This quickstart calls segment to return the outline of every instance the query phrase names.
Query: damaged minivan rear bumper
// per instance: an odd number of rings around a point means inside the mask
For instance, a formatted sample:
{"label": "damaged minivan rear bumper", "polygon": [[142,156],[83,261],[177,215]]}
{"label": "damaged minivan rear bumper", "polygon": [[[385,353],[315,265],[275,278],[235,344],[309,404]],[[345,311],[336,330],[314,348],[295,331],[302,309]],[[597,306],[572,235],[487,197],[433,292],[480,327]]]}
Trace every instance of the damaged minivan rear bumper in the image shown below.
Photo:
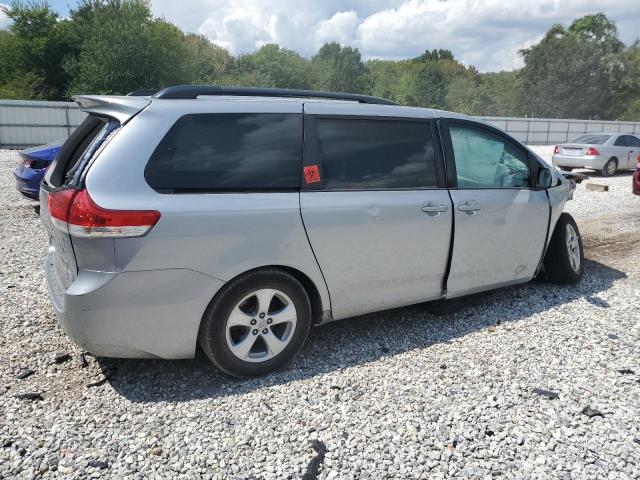
{"label": "damaged minivan rear bumper", "polygon": [[223,284],[221,280],[187,269],[173,269],[125,272],[104,272],[81,270],[66,290],[57,274],[54,258],[55,252],[50,251],[45,261],[45,270],[50,297],[65,333],[76,343],[88,352],[98,356],[129,358],[156,358],[177,359],[194,357],[200,319],[210,300]]}

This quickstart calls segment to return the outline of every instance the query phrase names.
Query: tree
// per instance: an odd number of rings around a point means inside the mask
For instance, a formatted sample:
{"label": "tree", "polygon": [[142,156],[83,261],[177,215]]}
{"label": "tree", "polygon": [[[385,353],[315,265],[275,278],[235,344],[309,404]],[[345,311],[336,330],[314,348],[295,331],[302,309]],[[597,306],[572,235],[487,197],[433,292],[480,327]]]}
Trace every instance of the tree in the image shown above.
{"label": "tree", "polygon": [[417,63],[413,69],[412,74],[409,79],[406,97],[406,103],[413,106],[444,109],[447,87],[444,76],[437,63],[438,62],[430,61],[424,63]]}
{"label": "tree", "polygon": [[560,25],[554,25],[539,43],[520,52],[524,58],[525,66],[520,73],[519,78],[522,83],[521,100],[522,109],[532,116],[590,118],[606,118],[612,97],[614,79],[613,73],[613,58],[619,49],[616,26],[608,21],[604,15],[598,14],[577,19],[567,31]]}
{"label": "tree", "polygon": [[438,49],[434,49],[430,51],[426,49],[423,54],[416,58],[416,61],[420,62],[424,62],[444,60],[454,60],[454,55],[450,50]]}
{"label": "tree", "polygon": [[233,59],[227,50],[212,43],[209,39],[202,35],[190,33],[185,35],[184,40],[188,57],[186,61],[186,66],[188,79],[188,83],[197,84],[214,85],[223,83],[225,76],[229,74],[233,64]]}
{"label": "tree", "polygon": [[619,53],[623,50],[624,45],[618,38],[618,32],[615,23],[611,21],[602,13],[592,15],[586,15],[574,21],[568,29],[569,32],[576,35],[593,44],[597,45],[603,53]]}
{"label": "tree", "polygon": [[519,104],[521,85],[518,79],[518,71],[503,71],[499,72],[484,73],[479,75],[483,86],[484,94],[488,101],[481,108],[481,115],[496,116],[520,116],[522,113],[519,108]]}
{"label": "tree", "polygon": [[640,121],[640,41],[636,41],[634,44],[624,50],[619,57],[619,63],[615,71],[616,79],[614,91],[615,100],[612,104],[610,117],[625,120]]}
{"label": "tree", "polygon": [[147,2],[143,0],[84,0],[71,14],[75,35],[80,44],[78,56],[67,61],[65,67],[72,79],[68,93],[125,94],[130,91],[143,88],[158,88],[177,83],[185,83],[187,79],[185,64],[188,52],[182,33],[177,27],[161,19],[153,19]]}
{"label": "tree", "polygon": [[311,62],[313,85],[315,89],[339,92],[366,93],[369,89],[369,81],[364,63],[362,61],[360,52],[357,48],[345,47],[336,42],[324,44],[313,58]]}
{"label": "tree", "polygon": [[397,102],[401,101],[402,91],[399,80],[405,75],[408,63],[407,61],[395,61],[369,60],[366,64],[366,73],[370,86],[370,94],[389,99]]}
{"label": "tree", "polygon": [[275,44],[267,44],[254,53],[237,58],[235,69],[238,78],[243,80],[242,84],[253,86],[285,88],[309,88],[308,69],[308,61],[296,53],[286,48],[282,48]]}
{"label": "tree", "polygon": [[[12,23],[0,39],[0,51],[2,58],[0,69],[0,83],[11,84],[18,89],[16,93],[38,99],[56,99],[63,95],[68,81],[68,77],[62,66],[66,57],[73,50],[67,32],[67,22],[61,20],[46,2],[35,1],[30,3],[14,2],[9,8],[1,7]],[[19,86],[20,80],[25,77],[24,86]],[[4,86],[5,91],[10,87]]]}

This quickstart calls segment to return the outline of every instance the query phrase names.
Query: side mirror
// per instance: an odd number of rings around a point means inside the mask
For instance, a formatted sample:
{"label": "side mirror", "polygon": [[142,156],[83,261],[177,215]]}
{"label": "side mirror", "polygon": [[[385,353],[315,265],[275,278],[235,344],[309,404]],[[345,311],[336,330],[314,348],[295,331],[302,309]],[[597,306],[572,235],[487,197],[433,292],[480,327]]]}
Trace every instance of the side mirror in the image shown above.
{"label": "side mirror", "polygon": [[541,189],[547,189],[552,186],[553,176],[549,168],[541,168],[538,173],[537,183],[537,187]]}

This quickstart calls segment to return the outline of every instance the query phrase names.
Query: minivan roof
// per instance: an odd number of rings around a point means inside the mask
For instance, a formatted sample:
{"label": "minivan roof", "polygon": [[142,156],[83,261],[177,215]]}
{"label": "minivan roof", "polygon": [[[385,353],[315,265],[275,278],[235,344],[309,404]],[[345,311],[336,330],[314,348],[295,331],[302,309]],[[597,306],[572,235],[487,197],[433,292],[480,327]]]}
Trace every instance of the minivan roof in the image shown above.
{"label": "minivan roof", "polygon": [[201,96],[227,96],[250,97],[271,97],[320,98],[351,101],[368,104],[396,105],[395,102],[379,97],[361,94],[295,89],[248,87],[224,86],[181,85],[168,87],[154,92],[150,90],[138,90],[130,93],[131,96],[149,96],[159,99],[195,99]]}
{"label": "minivan roof", "polygon": [[357,94],[287,89],[199,86],[176,86],[158,90],[140,90],[132,92],[126,96],[94,95],[85,95],[73,97],[83,111],[96,115],[114,117],[123,124],[154,101],[167,102],[192,100],[224,102],[242,101],[247,102],[292,102],[318,105],[318,109],[329,115],[333,109],[336,114],[392,115],[425,118],[471,118],[467,116],[453,112],[417,107],[403,106],[382,98]]}

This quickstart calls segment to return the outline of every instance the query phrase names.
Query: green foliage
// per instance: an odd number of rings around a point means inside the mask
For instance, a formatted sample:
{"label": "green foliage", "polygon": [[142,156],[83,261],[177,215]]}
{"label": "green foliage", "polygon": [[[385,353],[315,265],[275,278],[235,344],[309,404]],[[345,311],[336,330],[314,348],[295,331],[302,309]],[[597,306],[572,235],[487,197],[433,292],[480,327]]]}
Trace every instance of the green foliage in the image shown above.
{"label": "green foliage", "polygon": [[239,57],[236,62],[235,71],[239,78],[244,78],[242,84],[246,86],[289,88],[309,88],[308,71],[309,61],[289,49],[282,48],[275,44],[267,44],[254,53]]}
{"label": "green foliage", "polygon": [[336,42],[332,42],[323,45],[311,61],[311,72],[313,88],[320,90],[339,92],[367,93],[369,89],[369,80],[366,73],[366,69],[358,49],[344,46]]}
{"label": "green foliage", "polygon": [[618,39],[618,32],[615,23],[611,21],[602,13],[592,15],[586,15],[574,21],[567,31],[574,34],[585,41],[595,45],[604,53],[618,53],[624,48],[624,44]]}
{"label": "green foliage", "polygon": [[65,67],[71,78],[68,90],[69,95],[84,93],[109,94],[125,94],[130,91],[142,88],[157,88],[188,81],[185,67],[188,51],[182,32],[175,26],[161,19],[153,19],[147,2],[143,0],[85,0],[70,14],[75,36],[79,41],[79,54],[67,60]]}
{"label": "green foliage", "polygon": [[204,36],[191,33],[185,35],[184,40],[188,56],[185,62],[186,74],[189,83],[197,84],[218,85],[222,85],[224,77],[228,74],[233,64],[233,59],[226,50],[214,44]]}
{"label": "green foliage", "polygon": [[12,21],[10,27],[0,33],[0,98],[61,99],[77,94],[122,94],[141,88],[159,88],[174,84],[230,85],[312,89],[370,94],[387,98],[402,104],[446,109],[472,115],[565,117],[640,120],[640,43],[626,47],[619,39],[616,25],[601,13],[577,18],[568,28],[554,24],[541,41],[521,52],[524,62],[523,69],[506,72],[483,73],[458,61],[449,49],[426,50],[416,58],[404,60],[363,60],[358,49],[334,42],[323,45],[310,60],[276,44],[267,44],[252,53],[234,57],[202,35],[183,32],[165,19],[153,17],[148,0],[81,0],[68,19],[60,19],[45,0],[36,0],[29,3],[18,2],[3,8]]}
{"label": "green foliage", "polygon": [[611,106],[611,117],[615,118],[619,117],[622,120],[629,120],[640,121],[640,41],[636,41],[634,44],[627,48],[620,54],[619,59],[614,68],[615,100]]}
{"label": "green foliage", "polygon": [[521,52],[526,65],[519,74],[522,85],[520,102],[521,110],[532,116],[590,118],[615,118],[620,115],[621,92],[625,92],[635,98],[640,96],[637,86],[629,88],[621,86],[629,76],[629,72],[625,70],[624,63],[627,59],[623,51],[624,45],[620,42],[615,24],[611,22],[602,14],[584,16],[577,20],[566,30],[561,25],[554,25],[539,43]]}
{"label": "green foliage", "polygon": [[[65,22],[60,20],[57,15],[46,2],[34,2],[28,3],[14,2],[10,7],[2,9],[13,22],[0,38],[0,51],[2,60],[0,68],[0,82],[3,92],[15,88],[13,96],[28,93],[29,98],[48,99],[59,98],[63,93],[68,79],[62,65],[65,56],[71,49]],[[24,85],[20,85],[20,80],[24,76]]]}
{"label": "green foliage", "polygon": [[445,99],[447,88],[444,76],[440,67],[436,61],[429,61],[415,63],[410,70],[410,75],[405,78],[406,91],[404,103],[408,105],[442,109],[445,105]]}

